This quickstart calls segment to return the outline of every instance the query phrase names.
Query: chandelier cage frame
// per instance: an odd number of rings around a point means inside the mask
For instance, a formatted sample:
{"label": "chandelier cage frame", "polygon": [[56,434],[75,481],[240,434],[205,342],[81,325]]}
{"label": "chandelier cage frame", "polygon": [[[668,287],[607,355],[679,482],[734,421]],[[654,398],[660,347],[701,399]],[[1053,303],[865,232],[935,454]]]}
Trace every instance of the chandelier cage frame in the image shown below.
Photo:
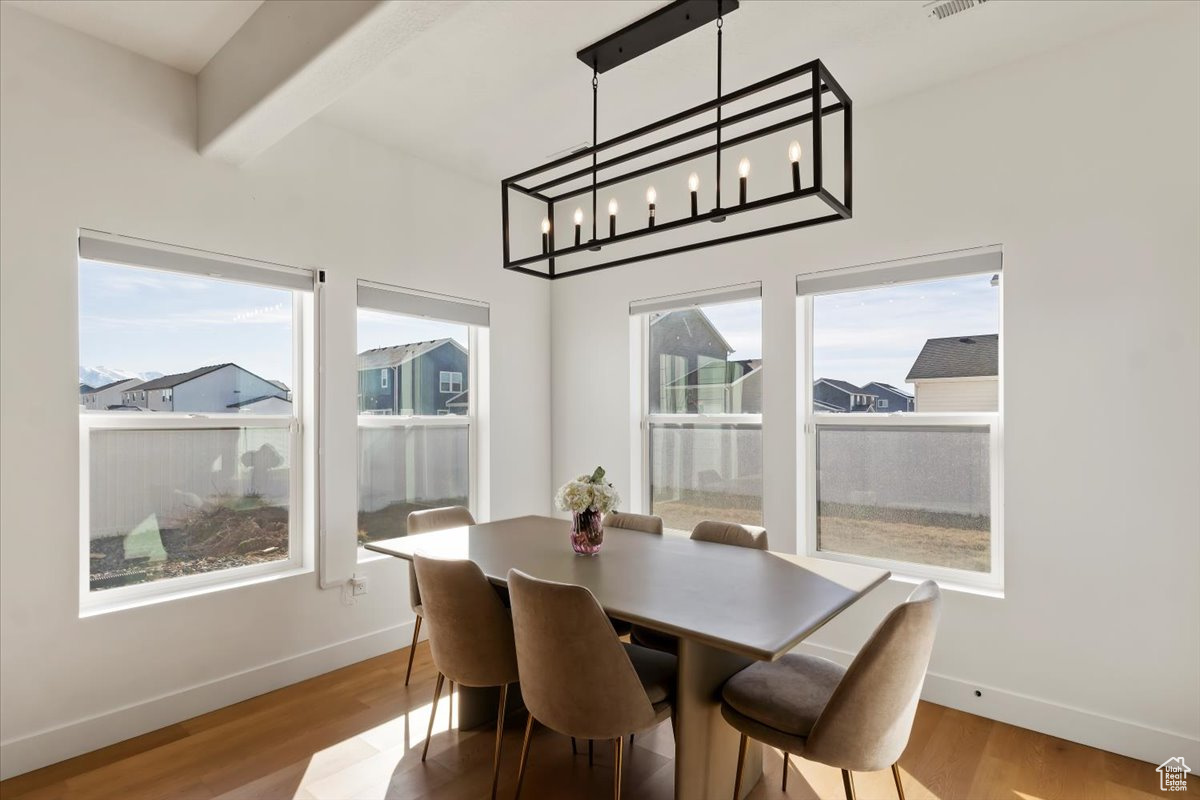
{"label": "chandelier cage frame", "polygon": [[[852,218],[852,99],[818,58],[731,92],[722,92],[722,17],[739,6],[737,0],[678,0],[578,52],[579,59],[593,69],[593,144],[502,180],[503,265],[506,270],[551,280]],[[717,23],[717,89],[715,98],[598,143],[598,75],[715,19]],[[707,211],[698,209],[696,189],[691,190],[691,213],[665,220],[656,219],[653,190],[647,194],[648,219],[618,233],[615,210],[611,210],[608,226],[598,225],[597,200],[600,190],[630,185],[636,179],[715,155],[715,205]],[[742,174],[737,202],[721,204],[721,159],[733,148],[807,125],[811,180],[802,186],[797,158],[792,159],[792,189],[749,199],[746,176]],[[668,231],[705,230],[693,227],[789,203],[811,207],[803,218],[626,255],[562,270],[559,259],[581,253],[599,251]],[[514,257],[510,200],[515,194],[530,199],[543,214],[541,251]],[[825,123],[836,114],[842,116],[841,198],[827,185]],[[576,198],[591,205],[590,236],[584,236],[576,215],[575,236],[560,236],[555,214]],[[612,173],[617,168],[713,133],[716,140]],[[785,109],[798,112],[729,138],[722,137],[729,129]],[[724,107],[785,88],[799,89],[723,117]],[[716,111],[715,119],[678,132],[661,133],[702,114]],[[797,202],[815,198],[819,204]]]}

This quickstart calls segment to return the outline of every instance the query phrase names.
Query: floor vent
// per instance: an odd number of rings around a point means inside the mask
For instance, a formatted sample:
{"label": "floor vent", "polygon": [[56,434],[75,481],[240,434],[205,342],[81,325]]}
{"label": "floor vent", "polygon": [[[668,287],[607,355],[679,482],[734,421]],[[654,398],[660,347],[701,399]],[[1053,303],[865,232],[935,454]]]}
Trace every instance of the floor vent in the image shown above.
{"label": "floor vent", "polygon": [[930,15],[940,20],[983,4],[989,0],[947,0],[943,2],[932,4]]}

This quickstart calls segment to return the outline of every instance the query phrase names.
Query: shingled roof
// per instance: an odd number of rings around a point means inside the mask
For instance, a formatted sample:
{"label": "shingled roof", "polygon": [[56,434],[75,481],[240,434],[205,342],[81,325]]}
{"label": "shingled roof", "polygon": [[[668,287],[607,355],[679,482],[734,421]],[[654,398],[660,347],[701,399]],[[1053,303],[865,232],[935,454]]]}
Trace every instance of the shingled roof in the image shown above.
{"label": "shingled roof", "polygon": [[146,391],[171,388],[206,374],[228,366],[237,366],[230,363],[225,363],[198,368],[188,372],[178,373],[162,376],[135,387],[140,391]]}
{"label": "shingled roof", "polygon": [[398,366],[446,344],[452,344],[460,350],[467,352],[456,340],[450,338],[438,339],[371,349],[359,353],[357,357],[359,370],[392,367]]}
{"label": "shingled roof", "polygon": [[908,382],[926,379],[998,376],[998,334],[937,338],[927,340],[906,378]]}

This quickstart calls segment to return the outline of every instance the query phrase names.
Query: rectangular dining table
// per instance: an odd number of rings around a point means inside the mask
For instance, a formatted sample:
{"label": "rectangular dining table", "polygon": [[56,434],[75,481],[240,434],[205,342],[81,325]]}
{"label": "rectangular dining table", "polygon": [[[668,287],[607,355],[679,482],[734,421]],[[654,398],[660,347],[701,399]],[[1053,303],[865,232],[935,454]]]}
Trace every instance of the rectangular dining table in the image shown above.
{"label": "rectangular dining table", "polygon": [[[569,543],[570,521],[542,516],[527,516],[369,543],[366,549],[408,560],[415,554],[475,561],[493,584],[505,587],[509,570],[515,568],[538,578],[588,587],[609,616],[679,637],[676,714],[675,797],[682,800],[727,800],[734,782],[739,736],[720,716],[720,691],[726,679],[757,660],[776,660],[891,575],[885,570],[814,558],[693,541],[685,537],[606,528],[601,553],[593,557],[576,556]],[[459,724],[468,728],[495,719],[495,707],[486,691],[459,688]],[[751,744],[743,771],[742,796],[749,792],[762,775],[762,746]]]}

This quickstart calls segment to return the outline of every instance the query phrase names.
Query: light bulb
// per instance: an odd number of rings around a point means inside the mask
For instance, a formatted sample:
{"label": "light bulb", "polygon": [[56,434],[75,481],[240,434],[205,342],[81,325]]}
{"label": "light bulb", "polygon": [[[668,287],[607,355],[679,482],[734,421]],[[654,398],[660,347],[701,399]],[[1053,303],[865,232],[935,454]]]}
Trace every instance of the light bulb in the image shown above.
{"label": "light bulb", "polygon": [[577,208],[574,213],[574,225],[581,225],[583,220],[583,213],[582,208]]}
{"label": "light bulb", "polygon": [[799,163],[802,153],[800,142],[794,140],[789,144],[788,152],[789,160],[793,163]]}
{"label": "light bulb", "polygon": [[647,189],[646,195],[646,199],[647,203],[653,205],[656,201],[656,191],[653,186],[652,186]]}
{"label": "light bulb", "polygon": [[688,182],[689,191],[694,192],[698,190],[699,182],[699,177],[697,173],[694,172],[689,175]]}
{"label": "light bulb", "polygon": [[615,198],[610,199],[608,206],[608,211],[610,216],[615,216],[618,211],[618,204]]}
{"label": "light bulb", "polygon": [[543,218],[541,225],[541,232],[544,234],[548,234],[550,230],[550,222],[548,218]]}
{"label": "light bulb", "polygon": [[750,163],[748,158],[742,158],[739,164],[738,170],[740,178],[747,178],[750,170]]}

